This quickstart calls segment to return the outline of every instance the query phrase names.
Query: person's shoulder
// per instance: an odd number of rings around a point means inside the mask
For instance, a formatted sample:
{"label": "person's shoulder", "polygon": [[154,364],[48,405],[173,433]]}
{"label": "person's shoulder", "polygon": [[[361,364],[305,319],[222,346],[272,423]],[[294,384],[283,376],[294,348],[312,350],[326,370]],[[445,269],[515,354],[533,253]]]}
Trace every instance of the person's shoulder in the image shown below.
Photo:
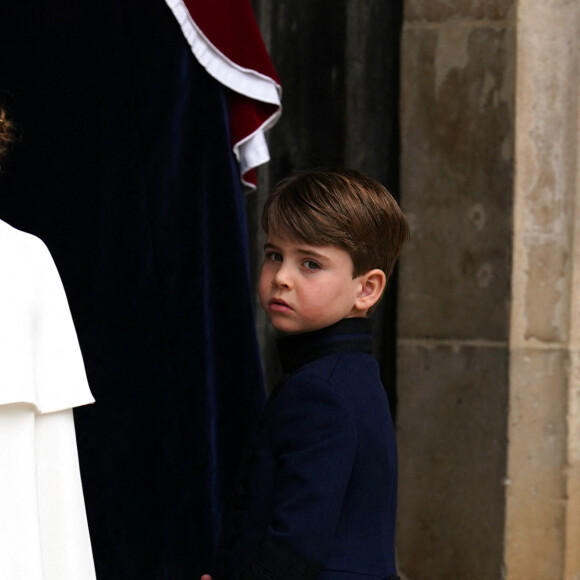
{"label": "person's shoulder", "polygon": [[358,381],[361,375],[378,376],[378,363],[372,355],[364,352],[335,352],[320,357],[306,364],[295,371],[287,377],[286,382],[293,385],[307,383],[310,388],[314,386],[321,388],[332,388],[345,382]]}
{"label": "person's shoulder", "polygon": [[6,240],[8,240],[12,243],[25,248],[31,247],[34,248],[44,248],[45,246],[44,242],[39,238],[33,234],[24,231],[17,228],[2,220],[0,220],[0,236]]}
{"label": "person's shoulder", "polygon": [[341,383],[354,381],[358,383],[362,376],[375,376],[378,371],[378,363],[374,357],[370,353],[358,351],[352,352],[344,352],[334,353],[313,361],[309,369],[309,372],[324,378],[329,384]]}
{"label": "person's shoulder", "polygon": [[381,404],[385,393],[380,374],[380,368],[376,359],[369,353],[357,351],[337,353],[318,359],[304,368],[302,373],[298,373],[294,380],[293,388],[298,387],[308,399],[311,392],[325,392],[346,408],[351,409],[365,404]]}
{"label": "person's shoulder", "polygon": [[340,388],[340,369],[336,370],[340,365],[341,355],[337,353],[322,357],[310,362],[294,372],[287,378],[283,387],[280,392],[280,405],[306,405],[311,401],[331,401],[335,404],[342,405],[344,398]]}
{"label": "person's shoulder", "polygon": [[281,386],[269,403],[267,416],[271,434],[274,438],[281,433],[287,435],[289,429],[293,436],[308,436],[302,431],[313,431],[312,427],[324,425],[324,429],[332,431],[333,425],[341,431],[348,430],[349,425],[354,429],[351,407],[341,391],[333,382],[327,374],[318,372],[315,365],[309,364],[290,376]]}
{"label": "person's shoulder", "polygon": [[46,268],[51,268],[53,263],[52,257],[45,243],[37,236],[16,228],[4,221],[0,220],[0,261],[3,270],[6,268],[20,272],[33,271]]}
{"label": "person's shoulder", "polygon": [[322,388],[328,387],[340,358],[339,353],[333,353],[321,357],[311,361],[294,371],[287,379],[288,384],[299,384],[307,383],[310,387],[315,386]]}

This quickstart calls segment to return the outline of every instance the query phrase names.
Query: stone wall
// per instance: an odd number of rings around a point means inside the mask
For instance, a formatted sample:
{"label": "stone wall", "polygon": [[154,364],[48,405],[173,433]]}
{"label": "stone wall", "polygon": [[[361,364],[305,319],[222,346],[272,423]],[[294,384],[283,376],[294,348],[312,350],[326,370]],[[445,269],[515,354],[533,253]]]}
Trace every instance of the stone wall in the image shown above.
{"label": "stone wall", "polygon": [[401,132],[402,136],[402,202],[412,224],[412,240],[400,264],[398,416],[401,474],[398,544],[401,569],[412,579],[457,579],[498,580],[502,566],[509,360],[508,344],[513,174],[513,23],[511,2],[446,2],[411,0],[406,3],[402,50]]}
{"label": "stone wall", "polygon": [[399,429],[401,477],[398,547],[401,568],[411,580],[438,579],[578,580],[580,576],[580,416],[579,317],[580,313],[578,205],[578,2],[545,0],[447,1],[407,0],[402,49],[402,199],[413,225],[413,240],[402,259],[399,310]]}
{"label": "stone wall", "polygon": [[520,2],[518,9],[515,129],[514,246],[512,269],[512,305],[510,339],[510,396],[508,474],[506,528],[506,567],[509,579],[529,578],[579,580],[580,576],[580,369],[578,365],[580,341],[580,271],[580,223],[578,147],[579,65],[579,2],[527,0]]}

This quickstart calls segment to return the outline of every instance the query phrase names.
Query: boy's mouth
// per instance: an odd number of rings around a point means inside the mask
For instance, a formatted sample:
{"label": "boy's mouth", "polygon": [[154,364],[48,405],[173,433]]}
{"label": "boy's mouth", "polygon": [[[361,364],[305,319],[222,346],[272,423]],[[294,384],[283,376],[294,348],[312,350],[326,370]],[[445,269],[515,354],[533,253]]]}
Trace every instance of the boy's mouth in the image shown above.
{"label": "boy's mouth", "polygon": [[283,312],[288,312],[292,310],[292,308],[283,300],[278,298],[274,298],[270,300],[269,305],[271,309],[276,311]]}

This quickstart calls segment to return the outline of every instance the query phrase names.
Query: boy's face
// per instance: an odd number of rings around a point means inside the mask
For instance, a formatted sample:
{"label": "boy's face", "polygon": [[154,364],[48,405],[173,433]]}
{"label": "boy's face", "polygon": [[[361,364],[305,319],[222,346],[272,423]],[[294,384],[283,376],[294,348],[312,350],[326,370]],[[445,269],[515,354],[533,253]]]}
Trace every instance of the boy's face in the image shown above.
{"label": "boy's face", "polygon": [[299,333],[315,330],[329,326],[344,318],[365,316],[365,312],[361,312],[355,308],[356,297],[362,289],[361,278],[352,278],[353,266],[351,256],[344,250],[334,246],[312,246],[304,242],[296,241],[270,233],[264,247],[265,255],[259,282],[259,294],[260,302],[274,328],[285,333]]}

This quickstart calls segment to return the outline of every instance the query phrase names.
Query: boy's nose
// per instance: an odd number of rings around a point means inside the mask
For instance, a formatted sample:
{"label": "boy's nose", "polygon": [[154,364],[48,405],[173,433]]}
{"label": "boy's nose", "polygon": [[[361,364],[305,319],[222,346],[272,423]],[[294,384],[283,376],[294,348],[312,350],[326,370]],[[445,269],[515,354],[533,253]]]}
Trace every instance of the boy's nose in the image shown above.
{"label": "boy's nose", "polygon": [[281,266],[275,273],[272,280],[273,285],[280,287],[284,287],[289,288],[291,285],[291,277],[287,267]]}

